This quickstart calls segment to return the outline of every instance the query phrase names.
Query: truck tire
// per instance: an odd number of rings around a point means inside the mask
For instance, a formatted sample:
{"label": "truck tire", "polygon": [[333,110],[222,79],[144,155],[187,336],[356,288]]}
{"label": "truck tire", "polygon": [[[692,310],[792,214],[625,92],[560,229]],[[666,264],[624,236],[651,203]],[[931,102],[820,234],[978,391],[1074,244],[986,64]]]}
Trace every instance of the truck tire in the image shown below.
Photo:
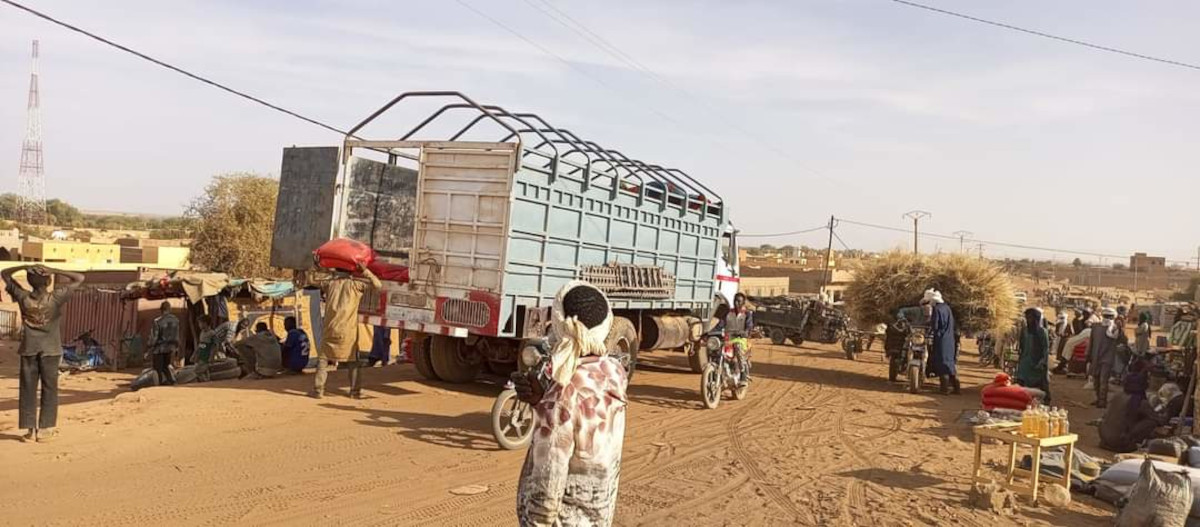
{"label": "truck tire", "polygon": [[608,336],[605,342],[605,347],[609,354],[619,359],[626,370],[627,380],[631,381],[636,369],[637,356],[640,345],[636,329],[632,321],[624,317],[614,317]]}
{"label": "truck tire", "polygon": [[412,338],[410,351],[414,366],[418,373],[427,380],[438,381],[441,379],[434,370],[431,359],[430,346],[430,336],[423,334],[418,334]]}
{"label": "truck tire", "polygon": [[769,329],[768,335],[773,345],[781,345],[785,344],[786,336],[783,329],[774,327]]}
{"label": "truck tire", "polygon": [[441,380],[452,383],[467,383],[473,381],[479,373],[482,365],[482,357],[476,355],[466,344],[464,340],[441,335],[431,336],[430,355],[430,360],[433,371]]}
{"label": "truck tire", "polygon": [[694,373],[702,373],[708,363],[708,351],[703,339],[699,342],[691,344],[692,353],[688,355],[688,361],[690,369]]}

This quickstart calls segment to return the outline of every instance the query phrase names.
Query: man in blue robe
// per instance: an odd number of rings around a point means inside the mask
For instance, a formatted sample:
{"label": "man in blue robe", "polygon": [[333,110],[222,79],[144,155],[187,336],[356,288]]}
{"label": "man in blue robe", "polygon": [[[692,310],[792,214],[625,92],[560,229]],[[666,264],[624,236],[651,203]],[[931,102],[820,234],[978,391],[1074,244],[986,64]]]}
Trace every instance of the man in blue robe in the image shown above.
{"label": "man in blue robe", "polygon": [[960,385],[956,370],[957,354],[955,321],[951,308],[944,300],[940,292],[930,288],[925,293],[922,303],[928,307],[930,315],[929,328],[929,367],[931,372],[939,378],[941,394],[960,394]]}

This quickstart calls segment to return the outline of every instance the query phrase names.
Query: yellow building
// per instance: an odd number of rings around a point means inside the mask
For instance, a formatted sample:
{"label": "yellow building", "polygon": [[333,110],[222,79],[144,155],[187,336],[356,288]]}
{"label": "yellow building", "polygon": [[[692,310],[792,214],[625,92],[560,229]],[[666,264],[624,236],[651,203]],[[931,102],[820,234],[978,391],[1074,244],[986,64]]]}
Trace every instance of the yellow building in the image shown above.
{"label": "yellow building", "polygon": [[59,240],[46,240],[42,241],[26,241],[22,243],[21,257],[23,261],[54,263],[99,264],[114,264],[120,262],[120,246],[113,244],[95,244],[82,242]]}

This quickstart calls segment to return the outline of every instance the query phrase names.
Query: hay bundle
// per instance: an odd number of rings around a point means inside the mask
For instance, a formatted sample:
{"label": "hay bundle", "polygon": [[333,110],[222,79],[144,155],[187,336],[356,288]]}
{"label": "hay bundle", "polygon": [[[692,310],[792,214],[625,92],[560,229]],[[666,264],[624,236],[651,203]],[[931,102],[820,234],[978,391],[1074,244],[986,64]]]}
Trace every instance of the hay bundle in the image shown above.
{"label": "hay bundle", "polygon": [[956,254],[946,254],[930,256],[899,252],[893,252],[861,265],[856,271],[855,279],[849,286],[845,294],[846,304],[852,318],[860,323],[875,324],[893,321],[899,308],[918,305],[925,290],[932,287],[938,289],[952,308],[958,330],[966,334],[987,330],[1000,331],[1010,328],[1019,311],[1010,280],[1000,268],[986,261]]}

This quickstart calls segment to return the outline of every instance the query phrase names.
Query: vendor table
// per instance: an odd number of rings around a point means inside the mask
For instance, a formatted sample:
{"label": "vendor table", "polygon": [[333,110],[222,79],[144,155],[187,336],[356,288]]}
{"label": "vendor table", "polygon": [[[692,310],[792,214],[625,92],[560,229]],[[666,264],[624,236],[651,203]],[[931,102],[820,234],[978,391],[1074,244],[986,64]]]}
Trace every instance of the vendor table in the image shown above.
{"label": "vendor table", "polygon": [[[1033,502],[1037,501],[1039,483],[1042,477],[1040,473],[1042,449],[1065,446],[1064,473],[1062,477],[1046,477],[1050,483],[1060,483],[1070,491],[1070,476],[1073,457],[1074,445],[1079,438],[1075,433],[1055,437],[1039,438],[1019,434],[1020,425],[1016,423],[998,423],[977,426],[973,427],[975,449],[974,466],[972,477],[974,483],[984,483],[995,482],[1010,490],[1030,497]],[[1008,447],[1007,471],[1004,481],[995,481],[991,478],[981,476],[981,464],[982,444],[984,439],[997,440]],[[1032,449],[1032,462],[1031,471],[1016,467],[1017,450],[1018,446],[1026,446]],[[1019,476],[1028,480],[1028,484],[1017,484],[1013,481]]]}

